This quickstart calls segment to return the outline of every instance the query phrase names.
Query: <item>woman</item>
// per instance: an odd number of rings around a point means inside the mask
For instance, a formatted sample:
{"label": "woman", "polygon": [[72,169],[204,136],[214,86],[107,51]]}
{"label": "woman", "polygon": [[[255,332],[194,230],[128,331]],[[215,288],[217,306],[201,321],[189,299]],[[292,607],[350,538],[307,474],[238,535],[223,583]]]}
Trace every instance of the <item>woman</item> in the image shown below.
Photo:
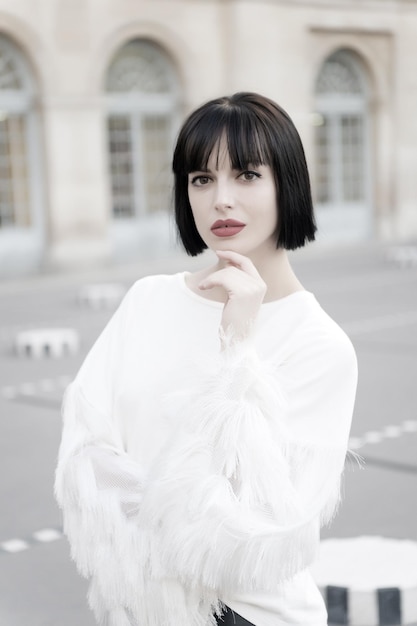
{"label": "woman", "polygon": [[320,307],[313,294],[303,288],[288,262],[287,251],[314,239],[315,229],[308,173],[301,141],[291,119],[277,104],[257,94],[242,93],[209,102],[190,115],[180,131],[173,159],[176,220],[181,241],[191,256],[209,247],[216,255],[215,265],[195,273],[147,277],[136,282],[87,357],[65,398],[63,437],[56,480],[56,495],[64,513],[65,530],[80,572],[91,579],[89,601],[99,623],[114,626],[194,626],[229,623],[263,626],[324,626],[327,622],[324,604],[308,570],[317,553],[320,526],[332,518],[339,499],[339,483],[344,464],[357,380],[356,359],[350,341]]}

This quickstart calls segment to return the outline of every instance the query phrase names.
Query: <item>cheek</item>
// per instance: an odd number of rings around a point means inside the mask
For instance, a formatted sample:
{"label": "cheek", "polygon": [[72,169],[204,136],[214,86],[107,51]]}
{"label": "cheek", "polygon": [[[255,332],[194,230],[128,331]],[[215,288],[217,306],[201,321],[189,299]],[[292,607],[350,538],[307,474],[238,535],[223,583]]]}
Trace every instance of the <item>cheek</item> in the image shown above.
{"label": "cheek", "polygon": [[198,191],[193,190],[189,190],[188,197],[192,212],[194,216],[195,220],[204,215],[207,207],[208,201],[207,193],[202,193]]}
{"label": "cheek", "polygon": [[189,187],[187,187],[187,194],[189,203],[192,210],[193,204],[193,196],[192,189]]}

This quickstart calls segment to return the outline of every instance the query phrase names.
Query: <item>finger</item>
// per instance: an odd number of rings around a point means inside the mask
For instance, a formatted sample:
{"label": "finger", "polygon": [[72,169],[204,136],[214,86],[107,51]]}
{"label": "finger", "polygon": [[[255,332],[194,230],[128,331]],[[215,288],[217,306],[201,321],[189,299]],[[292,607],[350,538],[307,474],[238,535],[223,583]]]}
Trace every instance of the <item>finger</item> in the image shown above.
{"label": "finger", "polygon": [[223,287],[228,293],[238,290],[246,291],[249,286],[253,290],[253,286],[259,283],[258,276],[260,275],[252,275],[248,272],[244,271],[240,268],[230,264],[229,266],[214,272],[205,278],[199,285],[199,289],[210,289],[217,286]]}
{"label": "finger", "polygon": [[[211,274],[201,281],[199,285],[198,285],[200,289],[210,289],[216,286],[222,286],[227,292],[236,282],[236,275],[238,276],[242,271],[238,268],[232,265],[216,271]],[[236,273],[235,277],[230,274]]]}
{"label": "finger", "polygon": [[239,268],[253,276],[259,276],[258,272],[252,261],[247,257],[239,253],[232,251],[222,251],[218,250],[220,251],[216,251],[217,256],[222,260],[226,261],[230,264]]}
{"label": "finger", "polygon": [[198,284],[198,288],[202,290],[210,289],[216,286],[220,286],[225,287],[224,275],[225,269],[223,269],[214,272],[208,276]]}

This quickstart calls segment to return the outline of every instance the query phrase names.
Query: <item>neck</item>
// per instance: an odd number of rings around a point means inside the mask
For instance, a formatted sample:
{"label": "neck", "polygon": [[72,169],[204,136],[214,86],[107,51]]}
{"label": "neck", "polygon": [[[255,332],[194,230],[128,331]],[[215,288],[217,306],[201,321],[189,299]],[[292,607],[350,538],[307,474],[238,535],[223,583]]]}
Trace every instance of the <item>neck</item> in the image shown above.
{"label": "neck", "polygon": [[281,248],[271,250],[268,255],[252,253],[250,257],[260,275],[267,286],[267,291],[264,301],[266,302],[280,299],[293,293],[305,289],[296,276],[289,262],[287,251]]}
{"label": "neck", "polygon": [[303,287],[294,272],[289,261],[286,249],[276,249],[273,255],[263,262],[262,260],[253,259],[254,264],[267,286],[267,292],[264,301],[270,301],[279,299],[287,296],[297,291],[303,290]]}

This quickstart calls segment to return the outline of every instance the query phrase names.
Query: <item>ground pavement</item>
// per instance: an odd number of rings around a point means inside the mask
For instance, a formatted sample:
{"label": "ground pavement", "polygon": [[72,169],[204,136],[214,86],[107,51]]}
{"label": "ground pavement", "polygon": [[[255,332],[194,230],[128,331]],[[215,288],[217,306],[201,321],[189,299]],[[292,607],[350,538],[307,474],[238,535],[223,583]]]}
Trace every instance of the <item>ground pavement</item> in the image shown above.
{"label": "ground pavement", "polygon": [[[0,626],[93,626],[94,622],[84,602],[86,588],[69,559],[67,542],[61,535],[61,518],[52,495],[53,476],[61,427],[59,408],[63,391],[76,372],[87,350],[111,314],[109,309],[91,309],[76,302],[81,286],[94,282],[118,281],[127,287],[137,278],[148,273],[177,271],[186,267],[198,267],[202,261],[185,259],[180,253],[166,259],[68,275],[53,275],[0,282],[0,502]],[[351,444],[366,460],[366,469],[347,472],[344,504],[335,522],[324,532],[323,537],[347,537],[371,535],[417,540],[417,457],[416,453],[417,435],[417,270],[416,266],[402,267],[387,259],[387,247],[372,245],[331,250],[315,248],[292,255],[294,266],[307,289],[314,292],[324,307],[350,335],[358,354],[360,377]],[[75,355],[34,360],[28,357],[17,357],[12,350],[13,339],[22,329],[67,326],[77,329],[81,338],[81,350]]]}

